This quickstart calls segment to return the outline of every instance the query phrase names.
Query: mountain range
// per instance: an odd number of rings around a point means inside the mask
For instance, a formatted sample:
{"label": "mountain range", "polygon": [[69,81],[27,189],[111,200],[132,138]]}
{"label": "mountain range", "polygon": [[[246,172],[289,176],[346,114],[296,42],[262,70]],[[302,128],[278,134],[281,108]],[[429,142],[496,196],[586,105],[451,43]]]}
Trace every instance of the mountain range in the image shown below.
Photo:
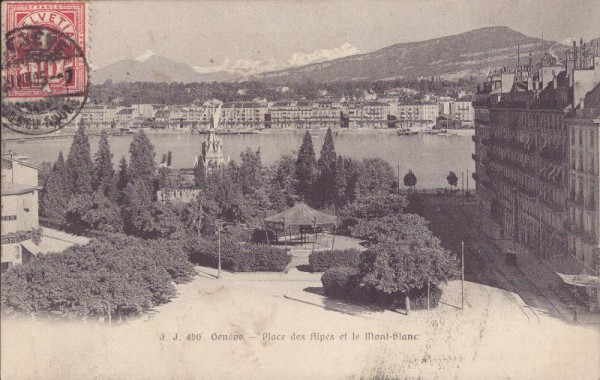
{"label": "mountain range", "polygon": [[570,39],[561,43],[528,36],[507,27],[482,28],[455,35],[416,42],[397,44],[372,52],[361,54],[355,47],[348,43],[333,49],[320,49],[310,53],[296,53],[286,61],[268,60],[264,61],[242,60],[231,61],[227,59],[220,65],[209,67],[193,66],[171,60],[148,51],[134,59],[122,60],[91,72],[92,83],[102,83],[110,78],[114,82],[169,82],[236,81],[255,80],[278,84],[311,81],[316,83],[361,80],[371,81],[410,78],[442,77],[446,79],[482,78],[493,68],[515,66],[519,51],[521,62],[525,62],[530,54],[534,62],[547,52],[560,58],[570,46]]}

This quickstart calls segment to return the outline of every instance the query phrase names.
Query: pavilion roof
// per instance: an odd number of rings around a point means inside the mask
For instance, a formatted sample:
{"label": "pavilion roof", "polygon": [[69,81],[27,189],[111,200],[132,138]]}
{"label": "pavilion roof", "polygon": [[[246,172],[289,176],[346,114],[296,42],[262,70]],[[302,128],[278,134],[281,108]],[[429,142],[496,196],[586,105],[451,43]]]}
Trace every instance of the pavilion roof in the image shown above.
{"label": "pavilion roof", "polygon": [[312,226],[313,225],[335,225],[338,223],[338,219],[335,215],[330,215],[314,209],[302,202],[301,202],[282,212],[265,218],[266,224],[271,225],[287,226],[298,225]]}

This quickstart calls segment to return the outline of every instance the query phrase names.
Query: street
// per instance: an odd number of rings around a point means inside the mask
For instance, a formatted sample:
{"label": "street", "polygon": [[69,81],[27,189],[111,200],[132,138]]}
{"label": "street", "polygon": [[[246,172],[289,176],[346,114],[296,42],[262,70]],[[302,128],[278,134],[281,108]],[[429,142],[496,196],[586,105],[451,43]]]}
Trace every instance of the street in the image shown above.
{"label": "street", "polygon": [[[513,245],[512,241],[498,238],[498,227],[485,213],[481,214],[474,197],[467,202],[460,196],[449,197],[439,196],[423,197],[423,216],[430,221],[430,229],[442,240],[442,245],[460,257],[461,251],[461,241],[465,242],[465,276],[467,280],[499,288],[518,294],[525,302],[526,313],[543,314],[570,322],[573,322],[573,293],[547,265],[524,247],[517,243]],[[600,324],[600,316],[586,313],[583,305],[578,305],[579,322]],[[504,254],[508,249],[514,249],[518,254],[517,265],[505,265]]]}

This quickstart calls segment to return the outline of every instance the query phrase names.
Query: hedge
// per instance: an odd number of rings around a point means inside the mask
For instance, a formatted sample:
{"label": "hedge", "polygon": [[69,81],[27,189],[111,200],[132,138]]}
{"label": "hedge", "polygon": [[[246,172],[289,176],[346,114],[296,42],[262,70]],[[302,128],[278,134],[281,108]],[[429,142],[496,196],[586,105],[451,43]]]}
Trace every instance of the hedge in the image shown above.
{"label": "hedge", "polygon": [[[291,261],[291,257],[285,249],[250,243],[239,243],[224,238],[221,242],[221,262],[222,268],[236,272],[270,271],[275,272],[280,272],[284,270]],[[189,256],[189,260],[194,264],[216,268],[218,265],[218,242],[213,239],[194,238],[186,241],[184,246]]]}
{"label": "hedge", "polygon": [[[388,308],[405,308],[405,293],[392,293],[390,294],[378,291],[372,287],[361,285],[361,275],[358,269],[351,267],[335,267],[326,271],[321,278],[325,295],[330,297],[344,300],[355,304],[368,305],[375,305]],[[409,294],[411,310],[418,310],[427,309],[427,287],[416,289],[410,289]],[[429,297],[430,308],[434,308],[438,306],[443,291],[435,285],[431,285]]]}
{"label": "hedge", "polygon": [[328,296],[347,299],[352,291],[357,287],[360,280],[359,273],[356,268],[348,267],[335,267],[326,271],[321,278],[325,294]]}
{"label": "hedge", "polygon": [[3,309],[9,312],[47,314],[66,317],[106,316],[110,313],[114,316],[135,315],[168,301],[176,292],[173,283],[189,281],[194,273],[193,265],[187,261],[186,254],[180,246],[172,241],[147,241],[122,235],[110,235],[105,238],[92,240],[88,245],[70,247],[63,252],[41,255],[34,260],[10,269],[1,276],[2,293],[1,298]]}
{"label": "hedge", "polygon": [[309,264],[312,272],[323,272],[334,267],[358,267],[361,261],[362,252],[356,249],[348,249],[344,250],[335,250],[315,251],[309,255]]}
{"label": "hedge", "polygon": [[[427,287],[417,289],[413,289],[409,292],[410,304],[412,310],[418,310],[427,309]],[[442,295],[442,290],[438,287],[434,285],[430,285],[429,298],[430,308],[434,308],[438,306],[440,300]],[[402,305],[404,308],[404,301]]]}

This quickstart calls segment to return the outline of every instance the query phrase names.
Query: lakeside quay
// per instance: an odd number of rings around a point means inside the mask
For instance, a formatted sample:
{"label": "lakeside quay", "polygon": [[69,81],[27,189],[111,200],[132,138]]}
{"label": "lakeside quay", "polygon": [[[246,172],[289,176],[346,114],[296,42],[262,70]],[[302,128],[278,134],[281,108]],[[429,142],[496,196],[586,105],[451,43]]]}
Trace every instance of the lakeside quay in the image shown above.
{"label": "lakeside quay", "polygon": [[[307,131],[313,134],[325,134],[328,129],[324,127],[318,128],[289,128],[267,129],[218,129],[214,132],[218,135],[270,134],[302,134]],[[51,133],[27,135],[10,131],[12,130],[2,129],[2,141],[15,141],[38,140],[72,138],[76,130],[76,127],[67,127]],[[390,134],[394,135],[398,133],[399,128],[337,128],[332,130],[336,135],[343,134]],[[157,129],[143,128],[144,133],[155,135],[174,135],[197,134],[203,134],[207,133],[208,129],[196,130],[192,130],[188,128],[182,129]],[[89,128],[85,134],[89,136],[99,136],[104,129],[109,135],[114,136],[126,135],[136,133],[137,130],[124,131],[119,129],[95,128]],[[464,135],[474,135],[474,129],[465,128],[465,129],[448,130],[449,134]],[[416,134],[428,134],[428,131],[416,132]]]}
{"label": "lakeside quay", "polygon": [[[402,178],[411,169],[418,178],[416,190],[441,188],[448,186],[446,177],[451,170],[458,174],[460,187],[461,172],[465,172],[465,189],[467,185],[467,169],[471,174],[475,168],[471,155],[475,151],[470,135],[437,135],[419,134],[407,136],[398,136],[395,129],[352,130],[334,131],[336,153],[354,160],[362,160],[366,158],[380,158],[390,163],[396,174],[400,174],[400,188],[404,188]],[[249,148],[253,151],[260,150],[262,163],[267,166],[274,164],[284,154],[296,155],[306,130],[273,131],[249,134],[226,134],[219,137],[223,143],[223,155],[231,160],[239,162],[240,154]],[[155,158],[159,163],[162,156],[172,151],[172,168],[192,168],[196,157],[201,153],[202,142],[206,140],[206,135],[198,134],[165,132],[146,134],[154,146],[156,154]],[[12,151],[16,154],[29,157],[29,162],[34,165],[40,165],[45,162],[54,162],[61,151],[66,155],[71,144],[71,138],[10,140],[3,134],[2,147],[5,152]],[[129,155],[129,145],[135,134],[109,136],[109,141],[115,162]],[[320,147],[323,143],[326,131],[310,131],[314,145]],[[89,134],[92,155],[98,148],[99,136]],[[468,183],[470,188],[474,187],[474,181],[469,177]]]}

